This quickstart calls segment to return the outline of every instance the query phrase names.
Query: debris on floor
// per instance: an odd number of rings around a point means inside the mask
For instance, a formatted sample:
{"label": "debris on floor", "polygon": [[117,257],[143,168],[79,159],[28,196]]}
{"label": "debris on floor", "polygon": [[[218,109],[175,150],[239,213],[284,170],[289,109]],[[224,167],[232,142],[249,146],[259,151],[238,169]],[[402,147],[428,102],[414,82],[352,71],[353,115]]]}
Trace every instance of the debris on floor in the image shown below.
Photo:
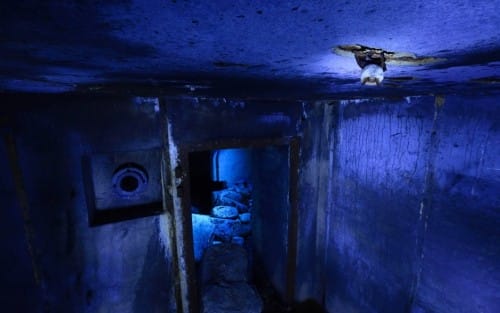
{"label": "debris on floor", "polygon": [[248,284],[249,276],[249,272],[247,252],[242,246],[235,244],[222,243],[217,245],[213,245],[207,248],[203,257],[201,264],[201,273],[202,311],[204,313],[230,313],[240,312],[245,313],[261,313],[263,306],[262,301],[254,287]]}
{"label": "debris on floor", "polygon": [[211,210],[211,215],[192,213],[193,236],[195,260],[200,261],[205,250],[213,244],[228,243],[232,243],[242,245],[246,244],[251,235],[251,213],[252,203],[251,198],[252,186],[248,182],[243,181],[234,184],[225,189],[213,192],[212,198],[214,206]]}

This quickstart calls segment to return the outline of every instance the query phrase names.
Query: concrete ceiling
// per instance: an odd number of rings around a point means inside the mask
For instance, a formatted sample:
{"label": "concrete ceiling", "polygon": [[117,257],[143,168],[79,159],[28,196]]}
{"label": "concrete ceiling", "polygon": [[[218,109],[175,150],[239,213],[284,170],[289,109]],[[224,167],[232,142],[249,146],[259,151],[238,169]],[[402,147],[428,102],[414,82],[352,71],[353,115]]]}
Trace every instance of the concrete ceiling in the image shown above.
{"label": "concrete ceiling", "polygon": [[[500,0],[344,1],[256,1],[93,0],[65,1],[60,0],[30,1],[1,1],[0,8],[0,92],[126,92],[144,93],[153,92],[207,94],[237,94],[250,96],[261,93],[277,96],[353,96],[467,92],[499,92],[500,86]],[[400,52],[410,52],[417,55],[445,58],[444,62],[423,66],[388,66],[383,87],[360,86],[359,79],[360,70],[353,58],[332,54],[332,46],[355,43]]]}

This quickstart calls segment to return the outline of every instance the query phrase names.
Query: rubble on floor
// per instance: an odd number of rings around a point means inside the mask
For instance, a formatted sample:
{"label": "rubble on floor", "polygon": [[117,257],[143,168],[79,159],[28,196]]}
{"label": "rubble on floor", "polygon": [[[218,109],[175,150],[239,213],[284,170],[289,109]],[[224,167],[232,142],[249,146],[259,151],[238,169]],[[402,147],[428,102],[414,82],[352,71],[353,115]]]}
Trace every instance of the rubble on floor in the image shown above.
{"label": "rubble on floor", "polygon": [[214,206],[211,210],[211,215],[192,213],[193,236],[195,260],[200,261],[205,250],[210,246],[214,244],[227,243],[232,243],[240,245],[245,245],[251,234],[251,212],[252,204],[251,197],[252,185],[246,182],[240,182],[232,185],[225,189],[213,192],[213,200]]}
{"label": "rubble on floor", "polygon": [[249,276],[249,271],[247,253],[245,249],[239,245],[233,244],[224,243],[217,245],[213,245],[207,248],[201,263],[201,278],[200,278],[202,297],[202,313],[234,313],[238,312],[247,313],[261,313],[263,306],[262,301],[254,287],[248,284]]}

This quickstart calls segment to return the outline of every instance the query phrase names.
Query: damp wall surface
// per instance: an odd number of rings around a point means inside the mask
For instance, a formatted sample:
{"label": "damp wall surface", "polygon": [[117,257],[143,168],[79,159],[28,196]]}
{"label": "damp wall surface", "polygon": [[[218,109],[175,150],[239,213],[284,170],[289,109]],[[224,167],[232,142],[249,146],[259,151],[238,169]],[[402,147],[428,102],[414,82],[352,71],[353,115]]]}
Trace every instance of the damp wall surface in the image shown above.
{"label": "damp wall surface", "polygon": [[224,181],[228,186],[241,182],[249,181],[252,171],[251,164],[252,166],[251,154],[251,150],[247,149],[225,149],[221,150],[217,150],[213,156],[213,174],[212,176],[214,181]]}
{"label": "damp wall surface", "polygon": [[[496,97],[481,96],[468,98],[453,96],[438,98],[428,96],[394,100],[389,99],[319,102],[240,101],[186,97],[165,99],[170,148],[181,148],[202,143],[224,143],[237,138],[243,140],[299,136],[300,140],[296,300],[315,298],[331,312],[409,312],[414,313],[497,312],[499,281],[499,195],[499,125],[500,107]],[[82,179],[81,156],[87,154],[157,148],[163,141],[154,101],[129,97],[26,96],[2,96],[0,127],[2,138],[0,153],[2,217],[2,263],[9,267],[2,274],[4,308],[24,312],[156,312],[175,311],[172,251],[166,251],[164,243],[169,237],[162,215],[136,219],[89,228]],[[19,199],[10,160],[10,134],[14,140],[30,218],[27,223]],[[173,159],[171,169],[180,164],[178,159]]]}
{"label": "damp wall surface", "polygon": [[235,139],[245,140],[288,137],[296,135],[297,131],[300,126],[299,121],[301,110],[300,105],[296,102],[264,101],[249,101],[233,100],[222,98],[200,98],[187,97],[183,98],[166,98],[170,134],[175,144],[179,146],[185,146],[201,144],[215,144],[219,142],[225,142]]}
{"label": "damp wall surface", "polygon": [[429,165],[427,191],[424,198],[423,227],[423,241],[421,253],[421,263],[414,303],[415,312],[500,312],[500,262],[500,150],[500,106],[497,98],[480,97],[464,99],[449,97],[438,113],[434,136],[432,140],[432,161]]}
{"label": "damp wall surface", "polygon": [[323,293],[328,312],[404,312],[432,313],[465,312],[498,312],[500,303],[497,292],[500,284],[498,260],[500,256],[498,243],[500,238],[499,201],[500,180],[499,175],[499,126],[500,107],[497,99],[490,97],[464,98],[450,96],[409,98],[405,100],[378,100],[345,102],[337,103],[333,116],[336,125],[328,136],[328,146],[332,153],[330,159],[333,169],[330,183],[327,187],[331,196],[327,202],[325,258]]}
{"label": "damp wall surface", "polygon": [[[1,121],[0,167],[2,175],[1,196],[2,207],[1,230],[2,252],[1,263],[8,267],[2,271],[2,290],[1,297],[3,310],[11,312],[163,312],[175,309],[172,289],[173,281],[169,254],[162,239],[159,216],[141,218],[89,228],[82,176],[82,156],[97,153],[118,152],[153,148],[161,145],[158,118],[153,105],[133,98],[125,97],[2,96]],[[8,160],[9,150],[13,147],[11,141],[6,140],[11,135],[17,157],[15,166]],[[14,185],[13,170],[18,167],[23,186]],[[20,196],[15,193],[20,188],[26,192]]]}
{"label": "damp wall surface", "polygon": [[289,250],[288,230],[290,226],[289,218],[291,207],[289,199],[290,188],[289,145],[271,146],[252,150],[252,160],[255,165],[259,164],[258,168],[252,173],[252,181],[254,186],[253,195],[252,218],[252,245],[254,249],[255,271],[260,270],[260,279],[271,282],[278,294],[285,299],[287,291],[287,257]]}
{"label": "damp wall surface", "polygon": [[328,204],[331,214],[327,216],[326,263],[325,302],[330,311],[361,312],[409,312],[414,281],[419,262],[418,245],[419,211],[425,184],[425,175],[429,150],[429,140],[432,130],[434,105],[431,98],[424,97],[411,100],[346,102],[339,103],[337,110],[337,125],[331,138],[333,174],[329,188],[332,195]]}

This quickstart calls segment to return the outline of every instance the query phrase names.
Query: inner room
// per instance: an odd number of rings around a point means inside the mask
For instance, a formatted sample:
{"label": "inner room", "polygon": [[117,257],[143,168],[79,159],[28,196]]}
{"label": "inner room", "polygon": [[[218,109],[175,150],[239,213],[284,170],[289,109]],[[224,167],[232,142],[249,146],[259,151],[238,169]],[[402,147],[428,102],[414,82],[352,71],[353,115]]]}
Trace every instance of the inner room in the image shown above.
{"label": "inner room", "polygon": [[[245,307],[254,312],[286,312],[287,282],[288,251],[290,207],[290,145],[269,145],[262,147],[241,147],[190,152],[188,156],[194,256],[195,260],[198,286],[203,312],[211,312],[222,311],[219,305],[223,304],[226,309],[232,305],[234,310]],[[224,290],[231,290],[236,297],[221,299]]]}

